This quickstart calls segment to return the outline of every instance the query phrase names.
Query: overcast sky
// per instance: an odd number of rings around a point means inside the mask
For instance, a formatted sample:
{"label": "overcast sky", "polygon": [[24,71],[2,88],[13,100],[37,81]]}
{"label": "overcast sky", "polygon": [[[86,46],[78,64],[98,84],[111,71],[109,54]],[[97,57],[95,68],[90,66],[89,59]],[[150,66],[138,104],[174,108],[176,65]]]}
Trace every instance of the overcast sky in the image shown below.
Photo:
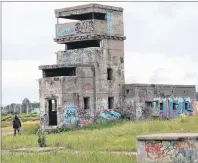
{"label": "overcast sky", "polygon": [[[126,39],[125,44],[125,79],[126,83],[180,84],[193,84],[198,90],[198,12],[198,3],[138,3],[111,2],[103,4],[116,6],[124,8],[124,27]],[[66,2],[22,2],[4,2],[2,5],[2,32],[3,36],[2,76],[2,101],[3,105],[11,103],[20,103],[25,97],[29,98],[31,102],[35,101],[39,101],[38,83],[37,79],[41,78],[41,71],[37,70],[39,65],[52,64],[56,64],[56,57],[55,52],[64,49],[64,45],[59,45],[53,41],[55,34],[55,25],[56,21],[54,9],[78,5],[88,3]]]}

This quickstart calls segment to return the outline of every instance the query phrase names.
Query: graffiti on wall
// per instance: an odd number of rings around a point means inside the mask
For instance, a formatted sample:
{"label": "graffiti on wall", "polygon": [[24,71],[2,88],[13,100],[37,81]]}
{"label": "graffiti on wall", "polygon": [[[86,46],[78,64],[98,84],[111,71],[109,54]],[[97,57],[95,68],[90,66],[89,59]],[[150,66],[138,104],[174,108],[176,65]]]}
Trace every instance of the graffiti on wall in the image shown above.
{"label": "graffiti on wall", "polygon": [[191,115],[195,114],[196,110],[196,105],[195,101],[189,98],[183,98],[177,97],[179,98],[166,98],[160,99],[162,98],[157,98],[153,99],[152,104],[152,109],[153,115],[157,115],[161,117],[162,118],[166,119],[170,119],[176,117],[180,114]]}
{"label": "graffiti on wall", "polygon": [[77,34],[92,33],[94,30],[94,24],[92,20],[88,21],[86,21],[78,22],[74,24],[71,24],[71,25],[67,23],[65,24],[58,24],[56,27],[56,31],[57,37],[62,37],[68,35],[76,34],[77,32]]}
{"label": "graffiti on wall", "polygon": [[40,114],[40,118],[41,122],[45,122],[47,117],[47,114],[43,112]]}
{"label": "graffiti on wall", "polygon": [[57,36],[60,37],[61,37],[75,33],[75,29],[71,27],[65,27],[62,25],[57,25]]}
{"label": "graffiti on wall", "polygon": [[81,34],[87,33],[91,33],[95,30],[94,29],[93,21],[81,21],[83,22],[79,22],[75,24],[75,29],[76,33]]}
{"label": "graffiti on wall", "polygon": [[108,12],[106,16],[107,22],[107,29],[109,34],[112,34],[113,32],[113,22],[114,18],[113,13]]}
{"label": "graffiti on wall", "polygon": [[78,119],[77,116],[77,108],[74,104],[70,104],[66,106],[64,113],[64,118],[65,122],[66,122],[73,125],[77,124]]}
{"label": "graffiti on wall", "polygon": [[59,57],[59,64],[70,64],[85,63],[84,61],[88,61],[92,59],[92,48],[86,48],[84,49],[77,49],[66,51]]}
{"label": "graffiti on wall", "polygon": [[147,159],[152,160],[173,160],[171,161],[182,163],[190,161],[191,162],[198,161],[198,154],[196,150],[196,141],[192,140],[187,140],[189,141],[147,141],[145,144],[145,150]]}
{"label": "graffiti on wall", "polygon": [[96,118],[100,120],[112,120],[119,119],[121,116],[121,114],[117,112],[113,111],[103,110],[105,111],[101,111],[97,114]]}

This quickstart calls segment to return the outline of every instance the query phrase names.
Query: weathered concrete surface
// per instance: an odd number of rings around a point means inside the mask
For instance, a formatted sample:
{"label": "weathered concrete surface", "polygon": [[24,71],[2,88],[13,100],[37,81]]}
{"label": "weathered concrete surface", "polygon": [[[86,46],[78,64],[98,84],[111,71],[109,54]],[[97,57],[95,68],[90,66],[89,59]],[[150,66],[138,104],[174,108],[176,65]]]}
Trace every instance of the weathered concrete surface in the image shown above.
{"label": "weathered concrete surface", "polygon": [[[89,4],[75,7],[54,10],[57,18],[72,19],[79,20],[78,22],[61,24],[57,21],[56,30],[56,36],[55,41],[60,44],[65,44],[65,50],[57,52],[56,64],[52,65],[43,65],[38,67],[43,73],[43,77],[39,81],[40,106],[41,110],[41,126],[46,129],[64,126],[72,126],[89,124],[95,121],[101,114],[111,119],[115,118],[110,110],[120,113],[122,118],[127,118],[133,120],[142,120],[159,117],[165,119],[170,119],[176,117],[181,113],[188,115],[195,115],[196,111],[196,103],[195,86],[163,85],[125,84],[124,67],[124,40],[126,39],[124,35],[123,14],[123,9],[121,8],[96,4]],[[53,111],[48,108],[52,108],[51,100],[56,100],[55,108]]]}
{"label": "weathered concrete surface", "polygon": [[188,163],[186,162],[193,163],[197,163],[198,161],[198,133],[169,133],[165,134],[155,134],[151,135],[139,136],[137,138],[137,162],[140,163],[159,163],[157,162],[164,163]]}
{"label": "weathered concrete surface", "polygon": [[158,117],[162,119],[171,119],[175,117],[176,117],[182,113],[188,115],[195,115],[197,111],[196,108],[196,94],[195,85],[172,85],[152,84],[124,84],[123,87],[122,95],[123,101],[123,112],[127,112],[127,115],[131,117],[131,119],[135,118],[137,120],[143,120],[148,118],[151,117],[153,118]]}
{"label": "weathered concrete surface", "polygon": [[112,11],[123,12],[123,8],[119,7],[107,6],[108,5],[94,4],[87,4],[85,5],[80,5],[72,7],[63,8],[61,9],[57,9],[55,10],[55,14],[57,18],[66,17],[64,16],[78,15],[86,13],[93,13],[91,12],[98,13],[107,13],[108,11]]}

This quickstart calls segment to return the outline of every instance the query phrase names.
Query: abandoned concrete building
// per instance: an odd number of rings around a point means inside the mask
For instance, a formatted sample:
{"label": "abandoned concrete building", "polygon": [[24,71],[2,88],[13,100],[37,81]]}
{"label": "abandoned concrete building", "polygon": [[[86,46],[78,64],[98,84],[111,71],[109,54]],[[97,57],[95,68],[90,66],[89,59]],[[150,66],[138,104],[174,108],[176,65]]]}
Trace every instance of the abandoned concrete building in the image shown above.
{"label": "abandoned concrete building", "polygon": [[[56,35],[55,42],[65,45],[65,49],[56,53],[57,57],[57,63],[53,65],[43,65],[38,68],[43,71],[43,76],[39,81],[40,106],[41,110],[41,126],[48,128],[53,128],[60,127],[64,125],[77,125],[77,123],[82,125],[91,123],[98,118],[113,119],[122,117],[134,120],[144,120],[151,116],[169,119],[174,117],[181,113],[192,115],[196,114],[196,93],[194,85],[171,85],[137,84],[125,84],[124,67],[124,40],[127,38],[124,36],[123,13],[122,8],[96,4],[89,4],[79,6],[54,10],[57,19],[56,30]],[[75,22],[60,24],[58,19],[68,19],[77,20]]]}

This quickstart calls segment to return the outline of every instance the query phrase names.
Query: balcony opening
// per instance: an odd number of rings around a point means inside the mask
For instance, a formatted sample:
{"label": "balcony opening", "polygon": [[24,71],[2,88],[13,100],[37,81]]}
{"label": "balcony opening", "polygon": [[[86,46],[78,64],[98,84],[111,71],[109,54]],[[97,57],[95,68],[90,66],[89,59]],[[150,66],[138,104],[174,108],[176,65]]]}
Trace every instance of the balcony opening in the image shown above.
{"label": "balcony opening", "polygon": [[113,109],[114,99],[114,97],[108,97],[108,107],[109,109]]}
{"label": "balcony opening", "polygon": [[89,108],[90,104],[89,106],[90,100],[90,98],[88,97],[84,97],[84,108],[85,110],[89,109]]}
{"label": "balcony opening", "polygon": [[66,68],[61,68],[51,69],[47,69],[43,70],[43,77],[49,77],[64,76],[76,76],[76,68],[74,67],[68,67]]}
{"label": "balcony opening", "polygon": [[76,49],[84,48],[93,47],[100,47],[100,40],[90,40],[88,41],[80,41],[67,43],[67,50]]}
{"label": "balcony opening", "polygon": [[105,20],[106,18],[105,19],[106,14],[102,13],[96,13],[92,12],[94,13],[90,12],[92,13],[87,13],[83,14],[73,15],[61,17],[60,18],[70,19],[83,21],[84,20],[89,20],[93,19],[98,20]]}
{"label": "balcony opening", "polygon": [[107,71],[107,80],[112,80],[113,76],[112,78],[113,70],[110,68],[108,68]]}

